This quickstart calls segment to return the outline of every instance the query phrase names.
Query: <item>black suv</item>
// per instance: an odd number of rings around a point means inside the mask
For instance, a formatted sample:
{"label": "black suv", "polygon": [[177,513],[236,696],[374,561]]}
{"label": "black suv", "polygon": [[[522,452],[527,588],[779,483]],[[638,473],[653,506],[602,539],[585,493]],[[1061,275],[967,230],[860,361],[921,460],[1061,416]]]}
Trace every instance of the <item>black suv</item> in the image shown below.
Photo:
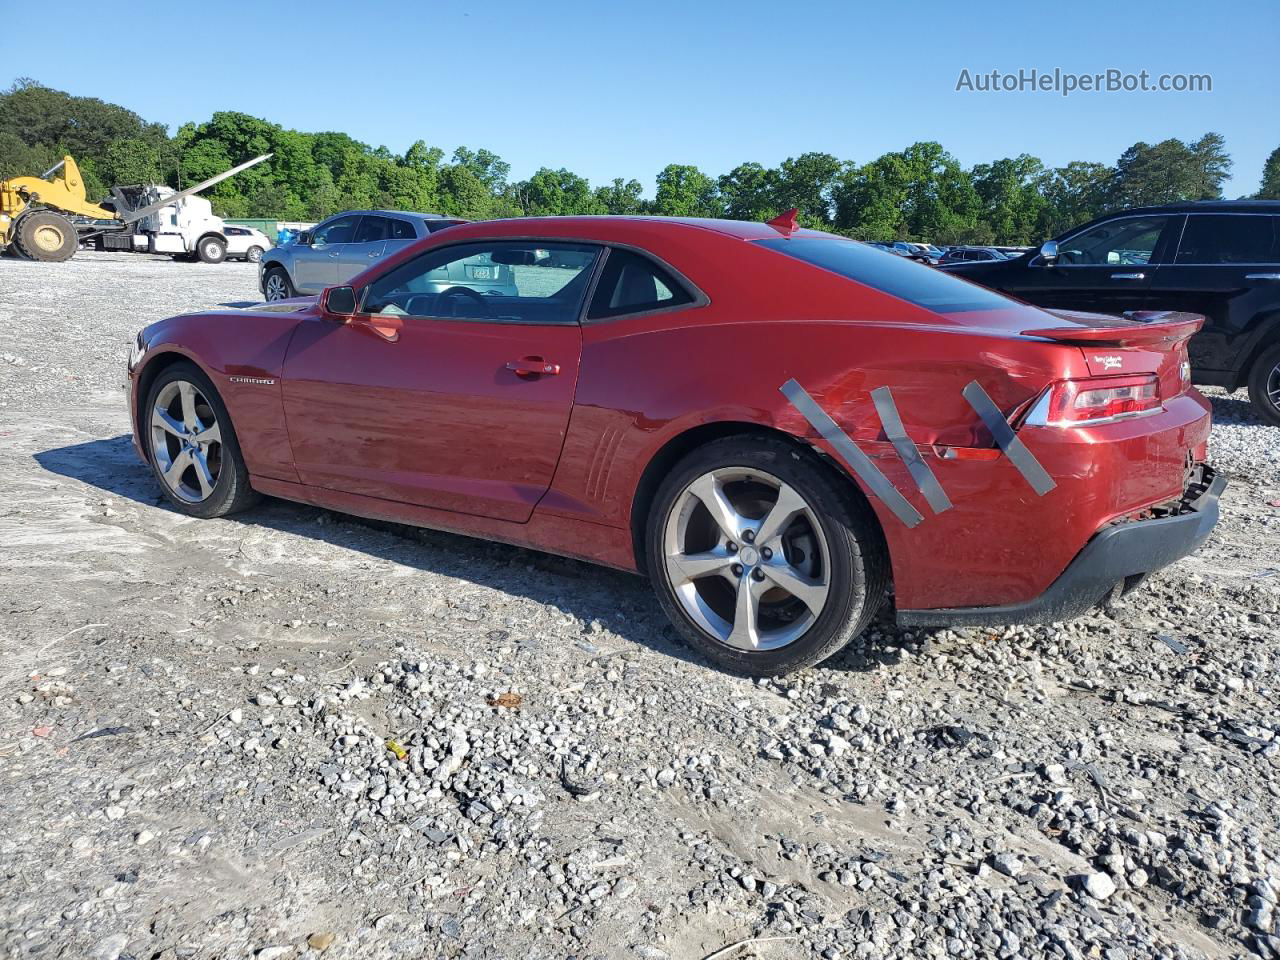
{"label": "black suv", "polygon": [[1194,382],[1235,389],[1246,385],[1252,402],[1266,421],[1280,426],[1280,201],[1198,201],[1129,210],[1099,218],[1073,230],[1014,260],[943,265],[942,269],[1041,306],[1118,314],[1141,310],[1186,311],[1205,315],[1207,323],[1189,344]]}

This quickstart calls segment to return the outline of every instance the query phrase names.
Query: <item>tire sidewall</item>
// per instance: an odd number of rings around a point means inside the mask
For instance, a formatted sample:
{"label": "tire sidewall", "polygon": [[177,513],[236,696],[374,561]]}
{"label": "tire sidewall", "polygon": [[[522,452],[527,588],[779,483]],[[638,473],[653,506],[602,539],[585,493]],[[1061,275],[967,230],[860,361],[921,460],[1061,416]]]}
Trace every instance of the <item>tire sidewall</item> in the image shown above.
{"label": "tire sidewall", "polygon": [[[13,228],[15,237],[19,240],[19,249],[27,259],[49,262],[65,262],[73,257],[79,246],[78,234],[73,224],[63,216],[44,210],[36,210],[21,217]],[[56,226],[63,239],[62,245],[50,255],[33,247],[26,239],[27,231],[34,231],[41,222]]]}
{"label": "tire sidewall", "polygon": [[[868,595],[870,544],[860,544],[847,503],[825,464],[806,451],[774,438],[729,438],[712,442],[681,461],[662,484],[650,510],[646,533],[646,555],[650,577],[664,611],[687,642],[717,665],[732,672],[752,676],[774,676],[824,660],[854,638],[878,606],[879,598]],[[795,488],[811,507],[827,541],[830,588],[827,604],[817,619],[800,638],[777,650],[756,652],[737,650],[708,635],[686,614],[667,577],[664,562],[664,534],[669,514],[688,485],[709,470],[734,467],[758,469]]]}
{"label": "tire sidewall", "polygon": [[1280,342],[1263,351],[1254,364],[1249,374],[1248,385],[1250,400],[1261,418],[1272,426],[1280,426],[1280,409],[1272,403],[1267,393],[1267,382],[1271,373],[1280,362]]}
{"label": "tire sidewall", "polygon": [[[288,299],[292,291],[292,285],[286,271],[282,268],[277,266],[268,269],[266,277],[266,283],[269,284],[272,277],[279,277],[283,285],[283,290],[284,296],[279,299]],[[264,289],[264,295],[269,297],[269,295]]]}
{"label": "tire sidewall", "polygon": [[[140,431],[149,464],[165,498],[181,513],[207,519],[227,513],[236,496],[238,484],[244,482],[245,470],[239,446],[226,407],[209,377],[195,365],[188,362],[181,362],[168,367],[156,376],[148,391],[146,405],[141,412]],[[198,387],[213,409],[219,425],[222,442],[223,465],[210,496],[197,503],[188,502],[176,496],[162,476],[152,446],[151,414],[160,391],[169,384],[183,379]]]}
{"label": "tire sidewall", "polygon": [[[197,255],[201,261],[212,264],[221,263],[226,259],[226,245],[216,238],[205,238],[201,239],[197,246]],[[210,255],[209,250],[217,250],[216,255]]]}

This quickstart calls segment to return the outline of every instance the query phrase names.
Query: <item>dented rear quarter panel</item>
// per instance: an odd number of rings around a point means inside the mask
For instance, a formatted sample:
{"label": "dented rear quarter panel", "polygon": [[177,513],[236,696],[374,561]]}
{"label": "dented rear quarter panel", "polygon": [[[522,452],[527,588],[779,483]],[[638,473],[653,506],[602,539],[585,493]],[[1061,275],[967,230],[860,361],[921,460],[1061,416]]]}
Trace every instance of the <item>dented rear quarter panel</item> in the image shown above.
{"label": "dented rear quarter panel", "polygon": [[[678,315],[618,321],[586,327],[578,390],[560,467],[540,511],[621,527],[630,525],[634,493],[646,465],[666,444],[686,431],[707,423],[741,422],[782,430],[824,453],[861,488],[862,484],[778,389],[793,377],[814,397],[926,519],[910,530],[876,497],[868,497],[888,541],[898,605],[904,608],[957,607],[1014,603],[1032,598],[1047,588],[1095,532],[1114,518],[1179,495],[1187,450],[1207,436],[1208,420],[1201,404],[1185,396],[1158,416],[1086,430],[1024,429],[1020,434],[1058,484],[1041,498],[1006,457],[985,461],[943,460],[934,449],[949,446],[992,448],[995,442],[961,392],[975,379],[1007,415],[1025,409],[1054,380],[1090,375],[1085,355],[1074,346],[1018,336],[1011,331],[1033,324],[1019,309],[949,323],[905,303],[871,297],[867,319],[738,319],[761,314],[761,303],[738,304],[715,298],[695,324]],[[870,391],[888,385],[908,432],[954,504],[950,510],[934,515],[882,430]]]}

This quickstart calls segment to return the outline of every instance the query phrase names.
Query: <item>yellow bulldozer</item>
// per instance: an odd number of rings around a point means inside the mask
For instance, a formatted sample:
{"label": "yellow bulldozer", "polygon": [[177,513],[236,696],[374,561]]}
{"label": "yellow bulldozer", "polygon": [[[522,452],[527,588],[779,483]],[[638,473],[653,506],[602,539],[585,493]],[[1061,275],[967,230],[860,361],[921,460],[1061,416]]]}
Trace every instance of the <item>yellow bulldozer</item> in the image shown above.
{"label": "yellow bulldozer", "polygon": [[[30,259],[55,262],[70,259],[78,247],[79,232],[76,226],[64,213],[96,220],[116,220],[116,213],[87,201],[84,184],[74,158],[67,156],[42,177],[26,176],[0,181],[0,252],[12,245],[22,255]],[[62,174],[54,179],[47,179],[60,170]]]}
{"label": "yellow bulldozer", "polygon": [[[12,246],[20,255],[34,260],[56,262],[71,259],[83,237],[107,234],[125,234],[123,248],[156,251],[155,239],[137,233],[136,225],[165,208],[175,208],[186,198],[270,157],[266,154],[244,163],[191,187],[176,192],[165,188],[147,188],[139,195],[152,202],[139,206],[118,188],[113,188],[115,200],[110,208],[87,202],[85,187],[75,160],[68,155],[41,177],[23,176],[0,181],[0,254]],[[161,252],[188,252],[177,247],[191,242],[179,237],[176,246],[166,246]],[[222,221],[210,214],[205,219],[220,227]],[[209,204],[201,199],[199,203],[207,210]]]}

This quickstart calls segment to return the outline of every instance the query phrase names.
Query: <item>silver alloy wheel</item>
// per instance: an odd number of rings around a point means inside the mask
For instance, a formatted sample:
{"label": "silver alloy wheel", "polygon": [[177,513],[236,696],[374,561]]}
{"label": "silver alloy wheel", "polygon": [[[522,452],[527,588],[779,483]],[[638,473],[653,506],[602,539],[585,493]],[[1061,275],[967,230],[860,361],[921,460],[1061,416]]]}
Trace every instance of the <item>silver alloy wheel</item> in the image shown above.
{"label": "silver alloy wheel", "polygon": [[286,282],[279,272],[274,271],[266,278],[265,289],[265,293],[267,301],[277,301],[287,299],[288,293]]}
{"label": "silver alloy wheel", "polygon": [[257,246],[251,246],[247,252],[247,258],[249,262],[256,263],[261,260],[263,253],[263,249]]}
{"label": "silver alloy wheel", "polygon": [[164,483],[177,498],[189,503],[200,503],[211,495],[221,472],[223,460],[220,427],[213,409],[199,387],[187,381],[175,380],[165,385],[158,394],[151,414],[151,451]]}
{"label": "silver alloy wheel", "polygon": [[1266,382],[1265,389],[1268,398],[1272,405],[1280,410],[1280,362],[1271,371]]}
{"label": "silver alloy wheel", "polygon": [[799,639],[824,611],[830,590],[830,556],[827,542],[813,510],[797,490],[764,471],[745,467],[724,467],[699,476],[678,495],[667,518],[663,538],[665,571],[669,584],[686,614],[710,636],[729,647],[749,651],[777,650]]}

